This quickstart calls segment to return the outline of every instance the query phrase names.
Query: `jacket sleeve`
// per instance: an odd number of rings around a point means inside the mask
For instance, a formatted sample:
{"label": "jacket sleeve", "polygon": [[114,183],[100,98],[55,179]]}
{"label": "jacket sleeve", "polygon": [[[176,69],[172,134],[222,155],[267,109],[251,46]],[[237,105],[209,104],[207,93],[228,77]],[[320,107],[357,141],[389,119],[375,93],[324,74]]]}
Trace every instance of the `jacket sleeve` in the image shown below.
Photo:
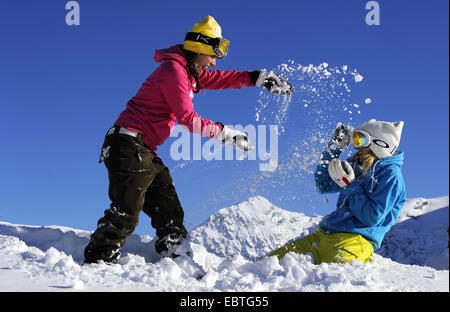
{"label": "jacket sleeve", "polygon": [[338,158],[341,153],[339,150],[335,150],[331,148],[331,144],[329,144],[327,148],[323,151],[319,159],[319,162],[316,168],[315,174],[315,178],[316,188],[319,193],[335,193],[340,191],[343,189],[339,185],[335,183],[328,173],[328,167],[329,161],[333,158]]}
{"label": "jacket sleeve", "polygon": [[199,80],[201,89],[239,89],[243,87],[251,87],[255,86],[250,77],[249,71],[231,71],[209,70],[201,70],[199,74]]}
{"label": "jacket sleeve", "polygon": [[217,138],[222,129],[221,126],[207,119],[205,119],[200,116],[194,111],[192,99],[193,95],[191,88],[189,87],[191,83],[187,73],[183,67],[176,62],[172,61],[168,61],[160,65],[164,67],[159,81],[161,90],[165,99],[170,107],[180,125],[187,127],[190,132],[199,134],[206,137]]}
{"label": "jacket sleeve", "polygon": [[368,226],[373,226],[382,222],[393,207],[397,201],[401,182],[397,174],[393,171],[388,169],[378,175],[377,185],[371,191],[364,188],[355,180],[345,189],[342,191],[349,202],[349,208],[351,212],[359,221]]}

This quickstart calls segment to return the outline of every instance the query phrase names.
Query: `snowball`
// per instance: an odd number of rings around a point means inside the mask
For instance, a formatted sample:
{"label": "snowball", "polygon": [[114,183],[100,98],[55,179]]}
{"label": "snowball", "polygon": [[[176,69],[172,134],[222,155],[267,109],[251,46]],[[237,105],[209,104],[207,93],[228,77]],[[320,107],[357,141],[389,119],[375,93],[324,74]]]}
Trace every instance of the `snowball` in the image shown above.
{"label": "snowball", "polygon": [[362,81],[363,80],[363,76],[359,74],[356,74],[354,77],[355,82],[358,83]]}

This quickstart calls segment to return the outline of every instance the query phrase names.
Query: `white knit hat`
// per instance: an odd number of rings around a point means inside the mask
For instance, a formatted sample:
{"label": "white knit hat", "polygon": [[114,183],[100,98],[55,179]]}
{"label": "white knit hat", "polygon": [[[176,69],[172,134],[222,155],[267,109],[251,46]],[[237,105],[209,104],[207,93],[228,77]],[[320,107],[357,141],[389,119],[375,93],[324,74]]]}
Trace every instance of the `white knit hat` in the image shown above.
{"label": "white knit hat", "polygon": [[379,159],[389,157],[395,154],[400,142],[404,121],[394,122],[378,121],[374,119],[370,119],[370,120],[360,125],[357,129],[365,131],[372,137],[372,140],[369,147]]}

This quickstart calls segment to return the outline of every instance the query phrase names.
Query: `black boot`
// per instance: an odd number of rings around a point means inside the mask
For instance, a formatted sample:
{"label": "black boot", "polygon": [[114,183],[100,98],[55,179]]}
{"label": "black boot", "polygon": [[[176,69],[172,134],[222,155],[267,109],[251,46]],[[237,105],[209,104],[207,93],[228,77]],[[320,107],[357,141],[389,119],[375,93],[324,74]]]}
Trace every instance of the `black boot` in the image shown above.
{"label": "black boot", "polygon": [[120,257],[120,253],[119,248],[107,247],[100,249],[90,242],[86,247],[84,251],[84,256],[85,258],[84,263],[88,264],[93,263],[98,263],[99,261],[103,261],[108,264],[113,264],[117,263]]}
{"label": "black boot", "polygon": [[183,247],[187,237],[187,232],[183,225],[179,226],[172,225],[174,223],[169,223],[162,229],[157,230],[158,237],[159,237],[155,243],[155,249],[161,257],[166,257],[175,258],[188,253]]}

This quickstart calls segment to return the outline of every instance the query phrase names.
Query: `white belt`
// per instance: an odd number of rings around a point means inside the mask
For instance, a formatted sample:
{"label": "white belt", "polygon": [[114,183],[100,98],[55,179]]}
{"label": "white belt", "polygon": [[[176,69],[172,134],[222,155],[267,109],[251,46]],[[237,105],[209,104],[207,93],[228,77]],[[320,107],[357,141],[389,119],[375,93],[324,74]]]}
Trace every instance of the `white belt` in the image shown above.
{"label": "white belt", "polygon": [[133,137],[137,137],[140,133],[135,131],[132,131],[122,127],[118,127],[119,129],[117,132],[117,127],[113,127],[109,129],[106,135],[111,135],[115,133],[121,134],[125,134]]}

